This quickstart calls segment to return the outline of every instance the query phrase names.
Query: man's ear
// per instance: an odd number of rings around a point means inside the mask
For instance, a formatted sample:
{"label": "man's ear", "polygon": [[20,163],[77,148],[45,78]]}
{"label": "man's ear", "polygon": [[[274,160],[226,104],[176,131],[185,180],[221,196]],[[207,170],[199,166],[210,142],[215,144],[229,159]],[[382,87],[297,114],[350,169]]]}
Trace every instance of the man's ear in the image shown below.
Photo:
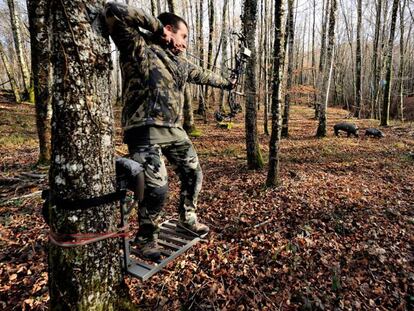
{"label": "man's ear", "polygon": [[167,31],[173,32],[173,26],[171,25],[166,25],[165,28]]}

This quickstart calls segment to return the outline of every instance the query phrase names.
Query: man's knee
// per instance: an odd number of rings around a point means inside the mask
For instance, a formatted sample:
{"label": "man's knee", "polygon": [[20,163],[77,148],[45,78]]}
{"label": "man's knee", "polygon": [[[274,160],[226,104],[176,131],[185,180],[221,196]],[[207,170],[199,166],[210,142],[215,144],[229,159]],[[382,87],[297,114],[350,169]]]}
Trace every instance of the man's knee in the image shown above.
{"label": "man's knee", "polygon": [[155,214],[159,213],[162,209],[166,200],[168,192],[168,184],[163,185],[165,186],[157,187],[153,187],[147,186],[145,190],[144,198],[143,203],[146,207],[149,213],[154,214]]}

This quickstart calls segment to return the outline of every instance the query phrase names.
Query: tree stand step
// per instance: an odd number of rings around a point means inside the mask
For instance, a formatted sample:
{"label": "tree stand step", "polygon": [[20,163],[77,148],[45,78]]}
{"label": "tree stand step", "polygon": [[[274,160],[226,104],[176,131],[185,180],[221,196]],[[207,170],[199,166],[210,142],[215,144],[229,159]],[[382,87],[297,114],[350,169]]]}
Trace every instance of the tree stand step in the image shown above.
{"label": "tree stand step", "polygon": [[177,232],[177,220],[167,220],[160,225],[160,229],[158,243],[161,247],[161,251],[162,257],[155,265],[144,262],[144,260],[138,257],[140,252],[134,246],[130,244],[131,239],[124,238],[124,266],[127,273],[136,277],[143,281],[147,280],[152,276],[161,270],[169,263],[185,252],[199,241],[204,236],[200,236],[188,230],[184,233],[182,229]]}

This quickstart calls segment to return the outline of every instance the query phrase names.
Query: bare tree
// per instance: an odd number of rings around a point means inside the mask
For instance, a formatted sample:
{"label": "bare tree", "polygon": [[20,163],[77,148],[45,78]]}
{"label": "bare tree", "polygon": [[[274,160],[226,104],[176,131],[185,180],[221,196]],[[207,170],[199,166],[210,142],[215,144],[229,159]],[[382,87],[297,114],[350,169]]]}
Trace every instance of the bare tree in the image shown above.
{"label": "bare tree", "polygon": [[383,101],[381,119],[381,123],[380,121],[381,126],[389,126],[389,116],[390,108],[391,92],[392,76],[393,68],[392,70],[393,51],[396,23],[398,7],[399,0],[393,0],[391,23],[390,35],[388,43],[388,47],[386,52],[385,63],[386,72],[385,76],[384,97]]}
{"label": "bare tree", "polygon": [[257,0],[246,0],[244,3],[244,11],[242,19],[243,25],[243,33],[246,38],[246,42],[252,52],[250,57],[247,62],[246,71],[245,87],[246,99],[246,113],[245,117],[246,137],[247,160],[249,169],[261,169],[263,166],[263,159],[261,153],[257,135],[257,111],[256,88],[256,64],[257,60],[256,51],[256,25],[255,25],[257,17]]}
{"label": "bare tree", "polygon": [[10,14],[10,20],[13,34],[14,42],[17,58],[22,75],[23,79],[23,84],[25,95],[30,100],[33,102],[33,94],[29,93],[33,91],[30,88],[30,74],[27,63],[24,57],[23,51],[23,47],[21,35],[20,24],[18,12],[17,12],[15,0],[7,0],[8,5]]}
{"label": "bare tree", "polygon": [[2,60],[8,79],[17,103],[21,103],[20,91],[13,72],[12,67],[8,58],[6,54],[3,46],[0,40],[0,57]]}
{"label": "bare tree", "polygon": [[36,120],[39,143],[39,163],[48,163],[50,159],[51,148],[50,144],[51,136],[50,129],[52,101],[52,67],[50,61],[51,44],[50,43],[50,27],[48,26],[49,16],[49,8],[50,4],[48,0],[27,0],[31,40],[31,60],[34,83],[36,115]]}
{"label": "bare tree", "polygon": [[267,187],[275,187],[280,183],[279,176],[280,139],[281,127],[280,125],[281,121],[280,110],[282,98],[282,80],[284,68],[284,60],[285,56],[284,45],[284,41],[285,35],[283,30],[285,10],[285,0],[274,1],[274,17],[275,19],[274,24],[275,30],[274,47],[273,51],[274,59],[273,73],[272,90],[273,94],[272,99],[272,126],[271,135],[269,143],[269,165],[266,183]]}
{"label": "bare tree", "polygon": [[398,107],[400,120],[404,122],[404,82],[405,60],[405,56],[404,35],[405,31],[404,22],[405,24],[404,17],[404,13],[406,8],[407,0],[403,0],[401,5],[401,1],[399,6],[400,18],[400,54],[398,75],[399,81],[399,103]]}
{"label": "bare tree", "polygon": [[355,73],[356,76],[355,81],[355,89],[356,87],[355,94],[355,117],[360,118],[361,111],[362,89],[362,62],[361,39],[362,17],[362,0],[357,0],[357,26],[356,49]]}
{"label": "bare tree", "polygon": [[288,56],[288,60],[287,77],[284,108],[281,135],[283,137],[288,137],[289,127],[288,129],[289,124],[290,108],[290,100],[291,98],[290,93],[292,85],[293,77],[293,61],[294,53],[293,55],[294,43],[294,31],[295,33],[294,24],[295,26],[294,17],[294,0],[288,0],[288,11],[287,24]]}
{"label": "bare tree", "polygon": [[329,24],[328,43],[326,59],[326,63],[329,64],[329,68],[327,65],[324,71],[322,79],[322,86],[320,90],[321,94],[321,101],[318,127],[316,137],[325,137],[327,130],[326,131],[327,123],[327,109],[329,97],[330,84],[331,80],[334,58],[335,34],[336,15],[337,7],[337,0],[331,0],[331,5],[329,17]]}

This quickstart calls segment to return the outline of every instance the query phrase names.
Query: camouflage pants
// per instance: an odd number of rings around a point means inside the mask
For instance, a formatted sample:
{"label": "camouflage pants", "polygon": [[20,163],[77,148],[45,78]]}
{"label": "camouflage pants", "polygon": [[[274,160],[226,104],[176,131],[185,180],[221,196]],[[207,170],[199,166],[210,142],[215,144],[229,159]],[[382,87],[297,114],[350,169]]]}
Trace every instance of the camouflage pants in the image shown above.
{"label": "camouflage pants", "polygon": [[168,187],[168,179],[167,172],[163,157],[165,156],[180,178],[181,184],[181,191],[178,211],[182,222],[191,224],[197,221],[196,210],[198,195],[201,189],[202,181],[202,173],[196,152],[190,140],[184,140],[173,143],[159,145],[135,146],[129,146],[131,158],[144,166],[145,178],[145,188],[143,201],[139,204],[138,211],[139,230],[136,238],[146,241],[155,238],[158,234],[159,217],[165,203],[167,197]]}

